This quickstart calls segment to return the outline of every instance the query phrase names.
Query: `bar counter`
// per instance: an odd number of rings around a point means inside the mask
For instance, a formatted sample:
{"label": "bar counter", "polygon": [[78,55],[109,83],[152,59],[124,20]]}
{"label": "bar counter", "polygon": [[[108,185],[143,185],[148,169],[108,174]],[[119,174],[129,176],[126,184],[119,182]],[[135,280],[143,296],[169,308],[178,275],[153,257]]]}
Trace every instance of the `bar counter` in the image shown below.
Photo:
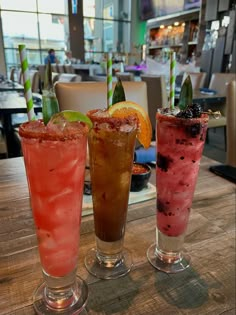
{"label": "bar counter", "polygon": [[[165,274],[154,269],[146,259],[146,250],[155,239],[156,207],[156,198],[148,201],[136,203],[129,206],[125,242],[125,246],[131,250],[134,262],[134,266],[129,274],[116,280],[100,280],[90,275],[84,267],[83,260],[86,253],[95,244],[94,238],[93,215],[83,216],[82,223],[78,274],[87,281],[89,288],[89,296],[86,314],[97,315],[158,315],[181,315],[185,314],[198,315],[235,315],[235,212],[236,188],[234,184],[208,171],[210,165],[219,164],[203,156],[191,214],[185,242],[185,247],[192,258],[191,267],[185,271],[178,274]],[[32,303],[32,293],[42,280],[41,270],[37,248],[37,244],[31,211],[23,161],[22,157],[0,160],[0,314],[9,315],[26,315],[34,314]],[[151,180],[155,185],[154,168]]]}

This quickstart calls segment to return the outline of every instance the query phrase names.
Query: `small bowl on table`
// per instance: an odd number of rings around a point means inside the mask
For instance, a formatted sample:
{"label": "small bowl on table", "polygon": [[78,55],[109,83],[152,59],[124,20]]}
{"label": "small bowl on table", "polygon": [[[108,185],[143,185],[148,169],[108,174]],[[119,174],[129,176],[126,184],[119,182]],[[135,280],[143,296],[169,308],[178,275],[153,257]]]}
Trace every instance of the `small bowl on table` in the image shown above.
{"label": "small bowl on table", "polygon": [[138,192],[147,187],[151,174],[151,168],[148,164],[142,163],[133,163],[130,191],[133,192]]}

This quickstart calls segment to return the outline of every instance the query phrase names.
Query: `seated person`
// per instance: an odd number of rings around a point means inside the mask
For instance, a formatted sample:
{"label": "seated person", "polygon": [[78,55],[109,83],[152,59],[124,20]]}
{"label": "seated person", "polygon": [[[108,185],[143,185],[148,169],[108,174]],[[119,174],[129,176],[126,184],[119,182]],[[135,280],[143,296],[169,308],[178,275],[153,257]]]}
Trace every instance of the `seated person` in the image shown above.
{"label": "seated person", "polygon": [[49,55],[45,58],[44,63],[47,64],[48,62],[49,60],[51,64],[58,64],[59,62],[55,54],[55,50],[53,49],[49,49],[48,54]]}
{"label": "seated person", "polygon": [[65,56],[64,64],[70,64],[74,63],[74,59],[72,57],[72,52],[70,51],[66,51],[65,54],[66,58]]}

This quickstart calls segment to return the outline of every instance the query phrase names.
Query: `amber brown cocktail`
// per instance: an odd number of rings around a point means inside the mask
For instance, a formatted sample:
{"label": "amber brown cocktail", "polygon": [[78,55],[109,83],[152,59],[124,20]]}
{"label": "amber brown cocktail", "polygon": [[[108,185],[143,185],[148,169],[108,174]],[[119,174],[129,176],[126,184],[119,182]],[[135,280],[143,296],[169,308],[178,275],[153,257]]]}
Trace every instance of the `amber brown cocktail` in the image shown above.
{"label": "amber brown cocktail", "polygon": [[[93,205],[96,243],[96,249],[92,249],[86,258],[85,263],[88,270],[93,274],[100,278],[116,278],[125,274],[130,270],[132,263],[128,253],[123,247],[129,195],[134,150],[138,124],[136,116],[130,116],[126,118],[118,118],[110,117],[106,111],[99,111],[95,110],[89,112],[88,115],[93,123],[93,127],[90,131],[88,141],[89,145],[90,163]],[[91,259],[91,255],[95,257]]]}

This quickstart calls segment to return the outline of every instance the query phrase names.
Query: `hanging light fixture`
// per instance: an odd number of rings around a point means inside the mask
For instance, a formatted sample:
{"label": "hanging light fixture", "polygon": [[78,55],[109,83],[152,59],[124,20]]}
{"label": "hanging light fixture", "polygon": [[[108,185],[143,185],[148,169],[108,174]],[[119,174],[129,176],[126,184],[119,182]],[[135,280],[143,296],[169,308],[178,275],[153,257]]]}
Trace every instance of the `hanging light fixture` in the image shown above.
{"label": "hanging light fixture", "polygon": [[78,2],[77,1],[79,0],[71,0],[72,10],[72,14],[77,14],[77,10]]}

